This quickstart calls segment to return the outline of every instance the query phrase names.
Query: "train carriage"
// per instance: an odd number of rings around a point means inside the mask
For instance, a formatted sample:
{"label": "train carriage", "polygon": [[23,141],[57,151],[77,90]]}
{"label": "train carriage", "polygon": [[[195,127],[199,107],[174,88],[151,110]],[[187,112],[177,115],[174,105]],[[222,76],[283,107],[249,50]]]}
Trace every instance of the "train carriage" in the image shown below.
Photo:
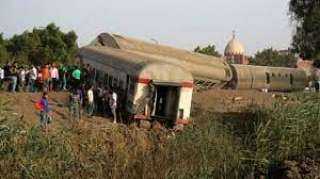
{"label": "train carriage", "polygon": [[233,69],[234,75],[233,84],[233,88],[238,89],[269,89],[270,85],[268,77],[268,74],[267,67],[263,66],[256,66],[240,65],[236,65],[234,64],[230,66],[232,66],[234,70]]}
{"label": "train carriage", "polygon": [[306,87],[308,80],[305,71],[293,68],[277,67],[260,66],[242,65],[232,64],[234,75],[233,84],[235,89],[257,89],[259,90],[266,89],[270,91],[291,91],[302,90]]}
{"label": "train carriage", "polygon": [[121,50],[136,54],[142,56],[148,56],[154,59],[157,59],[170,64],[181,66],[193,74],[194,79],[196,85],[202,86],[215,87],[220,85],[226,83],[232,79],[232,72],[229,65],[221,58],[205,55],[184,50],[164,45],[157,44],[151,43],[137,39],[119,35],[115,34],[105,33],[101,33],[90,45],[99,46],[103,46]]}
{"label": "train carriage", "polygon": [[175,66],[181,66],[192,74],[194,79],[194,85],[200,89],[229,88],[231,87],[237,89],[251,89],[275,91],[286,91],[303,90],[310,79],[307,76],[305,71],[294,68],[276,67],[258,66],[246,65],[228,64],[224,59],[196,53],[168,46],[147,42],[133,38],[117,35],[116,34],[102,33],[93,41],[91,45],[97,47],[107,47],[110,49],[114,49],[119,50],[124,53],[146,58],[155,61],[161,62]]}
{"label": "train carriage", "polygon": [[[123,92],[126,101],[120,101],[121,103],[125,103],[126,111],[135,119],[149,119],[147,118],[163,120],[166,122],[173,123],[183,120],[184,121],[189,120],[193,88],[193,80],[192,75],[181,67],[162,62],[151,57],[143,56],[120,50],[106,47],[88,46],[80,49],[79,56],[82,62],[90,65],[97,69],[100,83],[101,81],[106,85],[116,88]],[[148,108],[152,110],[148,114],[146,113]],[[151,95],[152,99],[147,102]],[[149,104],[151,100],[153,104]]]}

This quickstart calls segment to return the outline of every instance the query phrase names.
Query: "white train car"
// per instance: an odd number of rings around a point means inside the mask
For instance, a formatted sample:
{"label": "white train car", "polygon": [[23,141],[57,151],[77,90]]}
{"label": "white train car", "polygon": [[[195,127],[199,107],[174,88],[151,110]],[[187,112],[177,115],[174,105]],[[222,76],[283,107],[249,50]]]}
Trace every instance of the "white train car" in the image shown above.
{"label": "white train car", "polygon": [[[122,91],[125,97],[120,103],[125,103],[125,108],[131,119],[159,119],[168,124],[173,124],[181,122],[186,123],[190,118],[191,103],[193,90],[193,79],[192,75],[181,67],[167,63],[164,63],[157,59],[151,57],[139,55],[122,50],[106,47],[88,46],[80,49],[78,56],[83,63],[88,64],[96,68],[99,77],[99,81],[114,88]],[[149,96],[153,96],[151,109],[153,110],[147,114],[145,110],[146,103],[146,99]]]}
{"label": "white train car", "polygon": [[232,79],[232,72],[230,67],[224,59],[215,57],[192,52],[185,50],[172,47],[164,45],[151,43],[137,39],[119,35],[115,34],[105,33],[101,33],[92,43],[92,45],[97,46],[102,46],[109,47],[115,49],[119,49],[139,55],[152,57],[153,59],[157,59],[170,64],[181,66],[192,74],[194,78],[195,86],[199,87],[204,86],[209,89],[218,86],[222,86],[228,82]]}

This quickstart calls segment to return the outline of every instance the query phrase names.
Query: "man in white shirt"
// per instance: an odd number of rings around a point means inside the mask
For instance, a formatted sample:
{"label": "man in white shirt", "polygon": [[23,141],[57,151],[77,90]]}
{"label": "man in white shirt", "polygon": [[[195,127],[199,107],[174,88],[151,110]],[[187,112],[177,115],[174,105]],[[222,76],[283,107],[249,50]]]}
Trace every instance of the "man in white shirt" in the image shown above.
{"label": "man in white shirt", "polygon": [[52,82],[52,87],[50,87],[54,90],[57,90],[58,89],[59,81],[59,73],[57,68],[55,64],[50,68],[50,74]]}
{"label": "man in white shirt", "polygon": [[25,87],[26,83],[25,85],[26,81],[26,69],[25,71],[24,67],[20,67],[19,74],[19,91],[24,91],[25,89]]}
{"label": "man in white shirt", "polygon": [[113,115],[113,123],[116,123],[117,121],[116,108],[117,110],[117,94],[112,90],[110,90],[110,94],[109,103],[110,108]]}
{"label": "man in white shirt", "polygon": [[29,80],[28,83],[29,92],[35,92],[35,82],[37,78],[37,71],[36,67],[32,65],[32,66],[28,73]]}
{"label": "man in white shirt", "polygon": [[92,86],[88,89],[87,94],[88,102],[87,107],[87,111],[90,118],[93,114],[94,108],[94,97],[93,88]]}
{"label": "man in white shirt", "polygon": [[4,70],[0,65],[0,89],[2,89],[2,86],[4,78]]}

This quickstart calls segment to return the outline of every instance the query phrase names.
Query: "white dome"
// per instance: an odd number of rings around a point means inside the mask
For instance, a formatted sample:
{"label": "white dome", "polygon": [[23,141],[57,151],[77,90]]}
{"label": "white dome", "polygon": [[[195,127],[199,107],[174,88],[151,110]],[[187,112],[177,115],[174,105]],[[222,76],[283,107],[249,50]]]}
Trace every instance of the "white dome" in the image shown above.
{"label": "white dome", "polygon": [[225,56],[232,55],[244,55],[245,53],[245,49],[243,45],[240,41],[235,38],[235,35],[232,36],[234,37],[230,40],[225,49],[225,53],[224,51]]}

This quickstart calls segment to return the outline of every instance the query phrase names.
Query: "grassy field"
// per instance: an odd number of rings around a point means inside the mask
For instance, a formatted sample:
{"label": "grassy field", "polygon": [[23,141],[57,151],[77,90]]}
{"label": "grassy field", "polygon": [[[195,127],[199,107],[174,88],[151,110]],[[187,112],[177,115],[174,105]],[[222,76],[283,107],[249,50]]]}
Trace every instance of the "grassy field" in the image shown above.
{"label": "grassy field", "polygon": [[[284,99],[277,100],[271,107],[263,108],[253,104],[240,112],[220,113],[200,109],[194,105],[193,115],[194,123],[178,134],[174,134],[168,131],[148,131],[129,126],[119,125],[105,125],[97,129],[85,128],[75,125],[62,125],[45,136],[37,125],[31,126],[26,123],[19,114],[15,114],[8,106],[4,99],[0,99],[0,178],[7,178],[130,178],[245,178],[263,176],[271,178],[278,178],[282,176],[299,175],[312,178],[320,174],[319,166],[320,152],[320,96],[313,94],[291,94]],[[283,165],[288,165],[288,161],[296,161],[289,163],[295,170],[283,170]],[[300,166],[301,162],[309,166],[310,171],[305,171]]]}

